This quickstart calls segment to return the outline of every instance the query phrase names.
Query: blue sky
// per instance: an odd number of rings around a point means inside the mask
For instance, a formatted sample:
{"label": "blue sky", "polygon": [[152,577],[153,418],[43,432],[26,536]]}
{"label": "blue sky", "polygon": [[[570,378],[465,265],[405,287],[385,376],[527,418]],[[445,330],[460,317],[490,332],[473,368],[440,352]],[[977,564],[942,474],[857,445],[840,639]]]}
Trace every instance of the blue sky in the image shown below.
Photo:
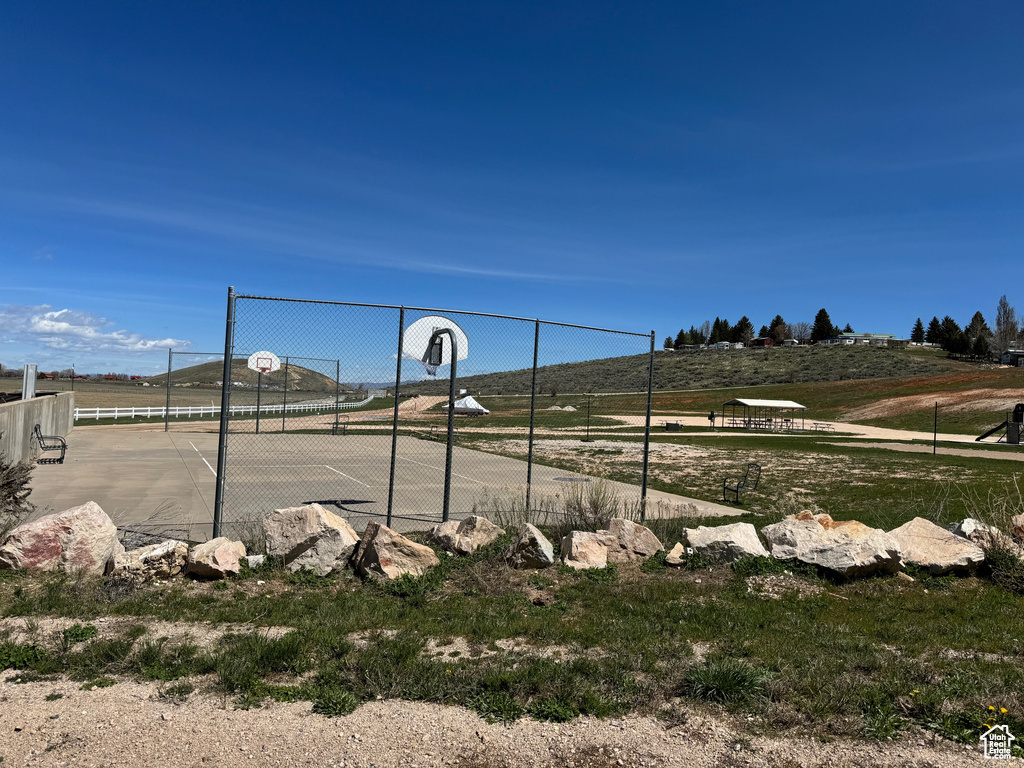
{"label": "blue sky", "polygon": [[811,321],[819,307],[858,330],[908,334],[915,317],[950,314],[963,324],[979,308],[991,321],[1000,294],[1020,305],[1024,166],[1024,5],[1018,2],[582,3],[61,3],[3,3],[0,13],[0,363],[149,373],[165,366],[167,345],[195,350],[221,348],[227,285],[245,293],[467,309],[658,333],[658,339],[709,318]]}

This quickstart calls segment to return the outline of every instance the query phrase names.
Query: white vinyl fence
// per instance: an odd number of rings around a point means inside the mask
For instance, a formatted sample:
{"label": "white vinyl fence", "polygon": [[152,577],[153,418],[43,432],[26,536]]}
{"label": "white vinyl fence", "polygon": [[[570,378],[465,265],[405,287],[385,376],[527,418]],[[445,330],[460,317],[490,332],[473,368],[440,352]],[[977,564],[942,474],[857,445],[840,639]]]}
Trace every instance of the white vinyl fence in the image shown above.
{"label": "white vinyl fence", "polygon": [[[379,395],[370,394],[365,400],[359,401],[337,403],[333,400],[328,400],[280,405],[262,405],[259,409],[261,414],[280,414],[283,410],[289,413],[342,411],[354,409],[367,405]],[[82,419],[128,419],[165,417],[166,407],[153,407],[76,408],[74,412],[75,421]],[[169,414],[171,418],[214,416],[220,413],[220,406],[195,406],[170,407]],[[256,415],[256,405],[246,406],[231,406],[230,411],[231,416]]]}

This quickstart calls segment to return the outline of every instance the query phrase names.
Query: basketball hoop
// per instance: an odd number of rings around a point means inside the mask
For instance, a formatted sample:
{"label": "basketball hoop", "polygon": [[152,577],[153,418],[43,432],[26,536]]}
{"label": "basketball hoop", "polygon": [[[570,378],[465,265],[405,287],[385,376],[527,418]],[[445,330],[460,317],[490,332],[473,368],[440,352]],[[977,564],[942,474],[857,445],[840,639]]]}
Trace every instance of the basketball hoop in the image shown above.
{"label": "basketball hoop", "polygon": [[267,351],[260,351],[251,355],[248,359],[247,367],[261,374],[268,374],[280,369],[281,365],[279,358],[274,353]]}

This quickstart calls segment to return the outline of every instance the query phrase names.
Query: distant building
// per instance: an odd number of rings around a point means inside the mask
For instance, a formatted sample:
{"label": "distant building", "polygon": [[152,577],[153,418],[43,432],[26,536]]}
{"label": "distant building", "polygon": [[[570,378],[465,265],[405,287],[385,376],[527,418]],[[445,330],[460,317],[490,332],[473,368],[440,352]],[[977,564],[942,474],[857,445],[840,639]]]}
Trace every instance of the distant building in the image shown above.
{"label": "distant building", "polygon": [[1000,361],[1002,364],[1017,367],[1024,367],[1024,349],[1009,349],[1002,354]]}
{"label": "distant building", "polygon": [[763,337],[755,339],[751,342],[751,347],[771,347],[775,345],[774,340],[768,337]]}

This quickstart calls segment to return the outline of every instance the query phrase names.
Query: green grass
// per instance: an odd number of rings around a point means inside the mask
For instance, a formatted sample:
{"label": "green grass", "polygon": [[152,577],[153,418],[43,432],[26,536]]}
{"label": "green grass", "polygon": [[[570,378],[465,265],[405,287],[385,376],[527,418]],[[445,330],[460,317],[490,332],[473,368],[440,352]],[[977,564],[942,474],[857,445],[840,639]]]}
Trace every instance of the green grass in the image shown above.
{"label": "green grass", "polygon": [[[949,578],[941,586],[882,578],[848,582],[821,582],[813,570],[758,560],[697,570],[626,566],[601,573],[552,568],[540,574],[507,570],[499,557],[508,536],[468,558],[446,558],[428,576],[385,584],[338,578],[292,584],[282,569],[265,568],[221,592],[194,581],[118,594],[100,580],[9,574],[0,579],[0,616],[66,616],[78,622],[70,648],[53,637],[18,643],[0,637],[0,665],[25,680],[60,674],[93,686],[115,679],[156,680],[167,697],[187,697],[196,686],[220,691],[241,708],[260,707],[266,700],[307,701],[323,716],[341,716],[378,696],[465,706],[494,721],[510,721],[526,715],[559,723],[581,715],[618,716],[628,712],[671,715],[679,697],[712,712],[738,712],[751,733],[792,730],[805,734],[886,738],[915,723],[950,738],[976,737],[991,705],[1007,708],[1010,728],[1024,730],[1019,692],[1024,689],[1024,597],[984,578]],[[246,624],[252,629],[207,647],[140,635],[142,623],[153,620]],[[783,571],[822,588],[801,600],[795,592],[773,601],[747,591],[746,578]],[[116,638],[88,636],[98,616],[135,616],[137,627]],[[431,641],[442,646],[456,636],[468,643],[468,652],[445,658],[428,651]],[[511,639],[538,648],[536,653],[503,652],[496,642]],[[554,599],[538,605],[530,599],[538,588]],[[712,650],[702,661],[693,659],[697,644]],[[560,647],[564,656],[548,658],[540,650]],[[665,535],[671,526],[665,521],[654,527]],[[256,589],[256,576],[268,584]]]}

